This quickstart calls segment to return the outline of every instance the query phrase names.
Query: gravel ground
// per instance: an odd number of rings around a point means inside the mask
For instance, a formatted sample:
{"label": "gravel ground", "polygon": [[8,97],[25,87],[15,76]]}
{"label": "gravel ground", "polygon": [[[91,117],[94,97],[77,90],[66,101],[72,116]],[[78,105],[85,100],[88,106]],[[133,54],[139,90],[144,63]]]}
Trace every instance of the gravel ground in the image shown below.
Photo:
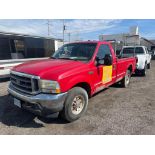
{"label": "gravel ground", "polygon": [[131,134],[135,135],[140,134],[145,134],[150,135],[155,134],[155,97],[154,99],[155,91],[155,61],[152,61],[152,65],[151,70],[148,71],[146,77],[137,76],[133,76],[129,88],[121,88],[117,86],[113,86],[97,94],[89,100],[89,104],[88,109],[86,113],[83,117],[76,121],[72,123],[66,123],[59,119],[51,119],[49,120],[37,117],[30,113],[22,110],[14,106],[12,100],[8,95],[7,91],[7,87],[9,82],[1,82],[0,85],[0,134],[49,134],[103,134],[118,135]]}

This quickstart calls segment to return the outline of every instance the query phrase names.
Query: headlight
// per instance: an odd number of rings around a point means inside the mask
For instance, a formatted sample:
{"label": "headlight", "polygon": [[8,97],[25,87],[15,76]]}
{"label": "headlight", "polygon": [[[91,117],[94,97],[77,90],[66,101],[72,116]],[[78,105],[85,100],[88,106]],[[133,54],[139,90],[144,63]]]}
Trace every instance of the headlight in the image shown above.
{"label": "headlight", "polygon": [[61,91],[60,90],[60,86],[58,82],[57,81],[45,80],[40,80],[40,83],[41,91],[47,93],[60,93]]}

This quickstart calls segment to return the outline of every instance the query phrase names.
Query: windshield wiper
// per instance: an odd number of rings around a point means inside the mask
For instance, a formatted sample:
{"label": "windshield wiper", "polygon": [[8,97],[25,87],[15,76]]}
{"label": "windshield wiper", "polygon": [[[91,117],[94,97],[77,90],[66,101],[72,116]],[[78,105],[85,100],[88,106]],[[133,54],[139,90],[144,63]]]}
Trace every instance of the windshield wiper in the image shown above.
{"label": "windshield wiper", "polygon": [[57,59],[61,59],[72,60],[76,60],[76,59],[64,57],[60,58]]}
{"label": "windshield wiper", "polygon": [[57,59],[58,58],[52,56],[49,58],[53,59]]}

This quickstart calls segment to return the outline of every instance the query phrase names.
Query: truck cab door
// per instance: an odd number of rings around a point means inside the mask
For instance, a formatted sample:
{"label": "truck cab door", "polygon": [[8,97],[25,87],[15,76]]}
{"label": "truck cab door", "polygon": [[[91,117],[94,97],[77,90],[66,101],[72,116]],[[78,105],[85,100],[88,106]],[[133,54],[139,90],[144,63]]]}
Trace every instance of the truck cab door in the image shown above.
{"label": "truck cab door", "polygon": [[[108,44],[101,44],[98,50],[98,52],[96,56],[96,61],[94,67],[94,74],[93,78],[95,91],[96,92],[101,90],[111,83],[112,83],[113,79],[112,80],[113,72],[113,67],[112,63],[111,65],[105,65],[104,60],[106,55],[110,55],[112,58],[112,54],[110,48]],[[100,60],[100,64],[99,62]],[[102,62],[103,60],[103,64]]]}

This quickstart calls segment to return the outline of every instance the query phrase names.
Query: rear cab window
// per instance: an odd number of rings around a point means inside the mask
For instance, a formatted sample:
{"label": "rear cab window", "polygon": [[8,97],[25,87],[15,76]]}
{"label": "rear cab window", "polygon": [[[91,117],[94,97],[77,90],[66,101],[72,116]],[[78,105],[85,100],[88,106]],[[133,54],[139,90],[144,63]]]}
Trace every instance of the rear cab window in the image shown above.
{"label": "rear cab window", "polygon": [[135,50],[135,54],[144,54],[144,49],[141,47],[136,47]]}
{"label": "rear cab window", "polygon": [[121,57],[133,57],[134,55],[134,47],[126,47],[124,48],[123,49],[121,55]]}
{"label": "rear cab window", "polygon": [[143,47],[127,47],[123,48],[121,53],[121,57],[133,57],[135,55],[144,54],[145,51],[144,51]]}

